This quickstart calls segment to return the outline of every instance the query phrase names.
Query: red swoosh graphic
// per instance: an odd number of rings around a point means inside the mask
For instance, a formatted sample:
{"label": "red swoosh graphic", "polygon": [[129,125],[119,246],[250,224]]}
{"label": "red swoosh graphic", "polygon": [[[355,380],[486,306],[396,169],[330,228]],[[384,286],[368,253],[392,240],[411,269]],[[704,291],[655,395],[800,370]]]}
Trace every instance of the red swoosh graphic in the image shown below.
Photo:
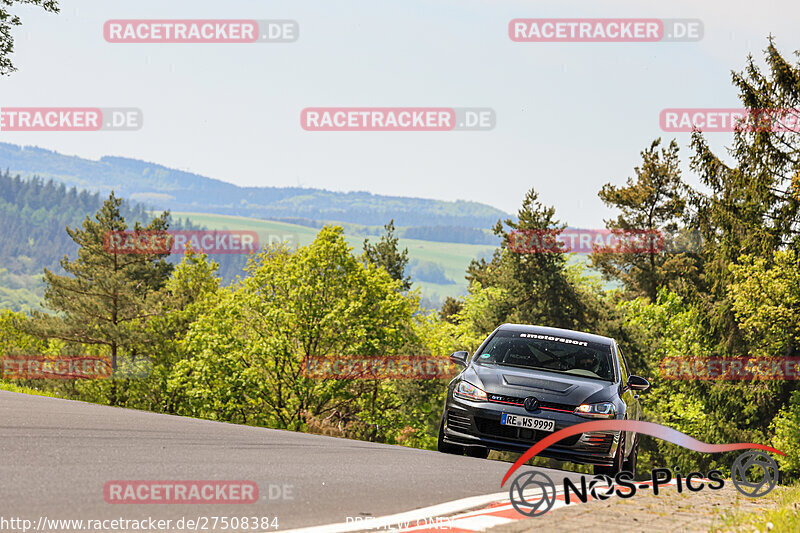
{"label": "red swoosh graphic", "polygon": [[691,450],[704,453],[718,453],[742,449],[758,449],[784,455],[785,453],[769,446],[753,443],[709,444],[695,439],[674,429],[658,424],[650,422],[627,420],[601,420],[581,423],[554,432],[535,444],[517,460],[507,472],[501,483],[501,487],[517,469],[546,448],[567,437],[585,432],[596,431],[632,431],[637,433],[656,437]]}

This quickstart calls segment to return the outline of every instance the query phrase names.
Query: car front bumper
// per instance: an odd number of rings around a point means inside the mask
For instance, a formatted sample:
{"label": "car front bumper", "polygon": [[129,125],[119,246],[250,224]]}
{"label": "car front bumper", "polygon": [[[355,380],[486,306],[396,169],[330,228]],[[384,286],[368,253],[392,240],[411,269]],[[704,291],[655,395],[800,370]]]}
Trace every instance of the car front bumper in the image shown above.
{"label": "car front bumper", "polygon": [[[540,409],[531,413],[521,406],[499,404],[491,402],[476,402],[463,400],[450,396],[445,407],[444,441],[463,446],[479,446],[491,449],[521,453],[526,451],[537,442],[551,433],[524,428],[502,425],[501,418],[503,413],[555,420],[555,431],[589,420],[566,411]],[[611,465],[619,446],[620,432],[608,431],[584,433],[568,437],[539,453],[540,456],[576,463],[599,465]]]}

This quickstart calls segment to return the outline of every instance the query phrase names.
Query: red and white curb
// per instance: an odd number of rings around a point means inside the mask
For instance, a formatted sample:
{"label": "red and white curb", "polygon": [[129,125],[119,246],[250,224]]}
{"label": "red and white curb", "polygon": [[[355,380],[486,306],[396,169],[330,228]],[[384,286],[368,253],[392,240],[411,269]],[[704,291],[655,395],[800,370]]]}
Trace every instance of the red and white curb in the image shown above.
{"label": "red and white curb", "polygon": [[[467,498],[412,511],[388,516],[364,519],[360,517],[341,523],[290,530],[285,533],[342,533],[368,531],[381,532],[434,532],[463,533],[484,531],[490,528],[512,522],[532,518],[521,514],[514,509],[510,501],[508,492],[489,495]],[[556,491],[556,500],[548,513],[567,506],[562,488]],[[645,485],[652,486],[652,481],[635,482],[638,489]],[[660,486],[673,486],[678,483],[673,480]],[[596,486],[597,490],[607,489],[607,486]],[[588,501],[593,500],[592,496],[588,494]]]}
{"label": "red and white curb", "polygon": [[[419,533],[426,532],[440,532],[444,530],[453,533],[484,531],[489,528],[520,520],[532,518],[521,514],[511,504],[507,496],[504,500],[493,503],[484,508],[469,512],[441,519],[437,522],[432,520],[427,523],[423,520],[419,525],[402,529],[396,531],[411,531]],[[568,505],[565,500],[562,488],[556,491],[556,500],[547,514]],[[636,482],[637,488],[643,485],[652,486],[652,481],[646,482]],[[609,486],[597,485],[596,490],[607,490]],[[675,480],[662,484],[663,486],[676,485]],[[591,495],[587,495],[587,502],[594,499]]]}

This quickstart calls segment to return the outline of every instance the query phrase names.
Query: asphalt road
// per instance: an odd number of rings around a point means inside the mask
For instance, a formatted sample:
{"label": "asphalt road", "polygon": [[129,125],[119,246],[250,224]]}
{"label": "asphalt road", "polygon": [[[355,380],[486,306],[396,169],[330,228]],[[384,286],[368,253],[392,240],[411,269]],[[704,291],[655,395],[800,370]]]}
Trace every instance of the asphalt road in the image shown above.
{"label": "asphalt road", "polygon": [[[37,524],[40,517],[51,519],[172,519],[217,516],[278,517],[279,530],[347,521],[347,517],[395,514],[471,496],[501,492],[500,481],[511,464],[401,447],[284,431],[220,423],[0,391],[0,527],[4,518],[26,518]],[[225,504],[107,504],[103,495],[105,483],[114,480],[251,480],[259,485],[260,499],[257,503],[237,505]],[[286,485],[286,498],[276,497]]]}

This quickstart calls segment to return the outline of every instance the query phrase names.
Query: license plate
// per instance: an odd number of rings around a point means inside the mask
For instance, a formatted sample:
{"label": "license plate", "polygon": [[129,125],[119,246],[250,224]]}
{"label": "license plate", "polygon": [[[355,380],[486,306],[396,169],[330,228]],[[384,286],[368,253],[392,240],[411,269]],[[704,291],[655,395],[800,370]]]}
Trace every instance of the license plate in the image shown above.
{"label": "license plate", "polygon": [[535,430],[551,432],[555,430],[555,421],[553,420],[530,417],[502,413],[501,425],[506,425],[527,428]]}

